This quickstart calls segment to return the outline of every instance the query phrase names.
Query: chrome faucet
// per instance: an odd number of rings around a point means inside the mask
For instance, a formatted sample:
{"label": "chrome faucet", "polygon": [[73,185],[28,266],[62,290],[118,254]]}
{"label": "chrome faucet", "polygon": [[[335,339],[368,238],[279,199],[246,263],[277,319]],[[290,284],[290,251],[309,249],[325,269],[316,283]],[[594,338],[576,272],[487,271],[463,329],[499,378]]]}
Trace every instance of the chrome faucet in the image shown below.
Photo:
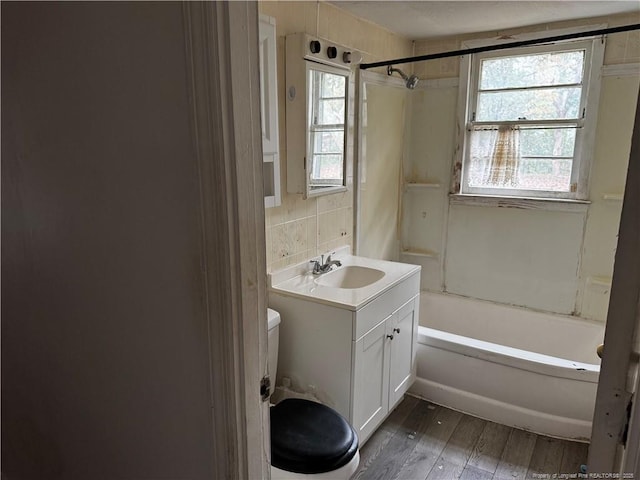
{"label": "chrome faucet", "polygon": [[325,263],[324,256],[325,255],[321,255],[321,261],[315,260],[310,261],[313,265],[312,273],[315,275],[320,275],[326,273],[330,271],[333,265],[341,266],[341,262],[338,260],[332,260],[332,255],[336,253],[334,252],[328,255]]}

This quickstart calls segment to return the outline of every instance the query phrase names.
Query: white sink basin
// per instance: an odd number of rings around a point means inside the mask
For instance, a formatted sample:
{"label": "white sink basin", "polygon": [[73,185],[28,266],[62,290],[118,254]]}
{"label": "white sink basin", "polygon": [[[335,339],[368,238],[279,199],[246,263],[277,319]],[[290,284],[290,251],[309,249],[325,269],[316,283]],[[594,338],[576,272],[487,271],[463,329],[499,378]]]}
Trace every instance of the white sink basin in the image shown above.
{"label": "white sink basin", "polygon": [[381,279],[385,276],[385,272],[374,268],[350,265],[352,266],[348,266],[340,267],[333,271],[322,275],[314,281],[321,286],[346,289],[353,289],[365,287],[374,283]]}
{"label": "white sink basin", "polygon": [[327,273],[318,276],[312,274],[309,262],[305,261],[276,272],[269,274],[270,297],[290,296],[347,309],[355,311],[410,277],[412,282],[419,282],[420,266],[350,255],[349,246],[337,249],[331,257],[339,259],[342,265]]}

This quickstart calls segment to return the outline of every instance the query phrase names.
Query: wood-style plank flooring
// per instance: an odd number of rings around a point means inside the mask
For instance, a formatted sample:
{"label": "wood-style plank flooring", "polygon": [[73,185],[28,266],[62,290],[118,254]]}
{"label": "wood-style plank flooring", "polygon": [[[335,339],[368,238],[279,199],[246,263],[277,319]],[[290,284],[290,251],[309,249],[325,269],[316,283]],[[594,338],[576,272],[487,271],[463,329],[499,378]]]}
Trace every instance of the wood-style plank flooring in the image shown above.
{"label": "wood-style plank flooring", "polygon": [[352,478],[362,480],[509,480],[551,478],[553,474],[577,474],[587,458],[587,444],[565,441],[538,435],[473,417],[410,396],[406,397],[360,450],[361,459],[359,469]]}

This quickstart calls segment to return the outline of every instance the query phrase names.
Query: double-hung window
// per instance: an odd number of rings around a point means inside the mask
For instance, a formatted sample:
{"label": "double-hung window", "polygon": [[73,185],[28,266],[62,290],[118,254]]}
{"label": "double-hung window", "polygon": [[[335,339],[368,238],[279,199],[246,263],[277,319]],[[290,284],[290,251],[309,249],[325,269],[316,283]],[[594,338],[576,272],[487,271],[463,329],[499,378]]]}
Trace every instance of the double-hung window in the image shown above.
{"label": "double-hung window", "polygon": [[342,185],[344,168],[346,110],[347,88],[347,75],[342,72],[334,73],[324,66],[327,71],[312,69],[308,70],[310,88],[311,92],[309,110],[310,115],[309,130],[310,138],[311,170],[309,174],[309,183],[313,186]]}
{"label": "double-hung window", "polygon": [[587,180],[592,147],[591,140],[595,119],[600,71],[603,47],[599,46],[602,38],[489,52],[472,55],[464,64],[461,79],[467,86],[466,122],[460,188],[461,194],[581,200],[587,198]]}

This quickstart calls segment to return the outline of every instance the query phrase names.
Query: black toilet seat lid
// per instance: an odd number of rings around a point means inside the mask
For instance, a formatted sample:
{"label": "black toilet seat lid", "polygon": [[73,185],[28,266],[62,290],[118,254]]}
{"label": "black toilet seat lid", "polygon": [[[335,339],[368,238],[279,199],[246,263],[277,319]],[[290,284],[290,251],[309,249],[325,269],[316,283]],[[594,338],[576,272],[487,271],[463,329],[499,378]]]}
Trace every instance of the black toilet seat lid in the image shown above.
{"label": "black toilet seat lid", "polygon": [[358,449],[358,440],[356,432],[344,418],[334,410],[317,402],[301,399],[287,399],[270,408],[271,428],[271,445],[272,455],[271,464],[279,469],[291,472],[309,474],[329,472],[345,465],[354,457]]}

